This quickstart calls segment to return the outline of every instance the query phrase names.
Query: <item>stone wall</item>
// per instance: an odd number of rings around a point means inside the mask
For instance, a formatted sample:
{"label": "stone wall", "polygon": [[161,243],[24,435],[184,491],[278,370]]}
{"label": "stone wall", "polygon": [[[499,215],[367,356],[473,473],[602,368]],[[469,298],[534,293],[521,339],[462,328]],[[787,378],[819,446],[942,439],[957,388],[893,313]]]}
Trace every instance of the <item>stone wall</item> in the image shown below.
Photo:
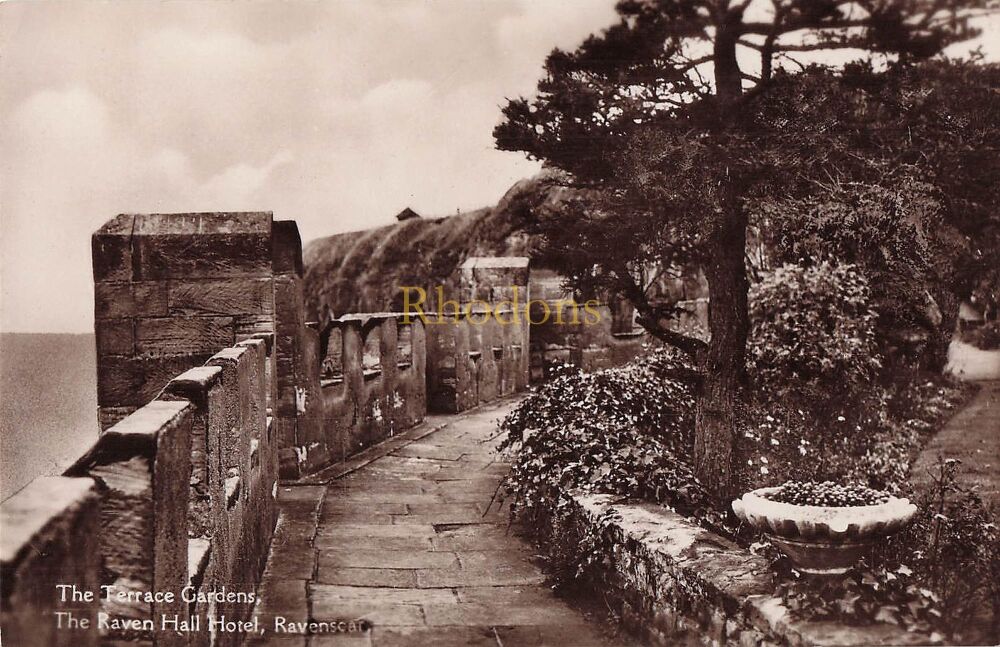
{"label": "stone wall", "polygon": [[698,644],[739,647],[800,647],[854,645],[925,645],[934,643],[930,636],[888,624],[852,626],[834,622],[805,621],[793,618],[790,611],[774,593],[770,564],[766,558],[749,553],[732,542],[710,532],[657,504],[620,504],[614,496],[565,492],[559,508],[559,548],[571,550],[587,535],[602,534],[607,540],[598,544],[614,546],[598,572],[590,573],[589,582],[600,582],[598,594],[619,616],[627,629],[638,634],[647,644],[661,646]]}
{"label": "stone wall", "polygon": [[[273,361],[265,364],[267,406],[272,418],[282,478],[295,478],[328,465],[422,420],[425,403],[423,330],[416,330],[409,367],[404,371],[388,353],[396,347],[394,322],[377,325],[385,351],[380,374],[350,372],[343,389],[325,389],[320,385],[321,331],[305,319],[301,241],[294,221],[274,221],[269,212],[123,215],[111,220],[93,236],[99,403],[102,430],[107,428],[158,394],[175,375],[205,362],[215,351],[245,339],[266,338],[273,341]],[[366,319],[388,321],[389,315]],[[352,328],[346,320],[337,325]]]}
{"label": "stone wall", "polygon": [[529,300],[528,279],[528,259],[524,257],[475,257],[467,260],[461,269],[459,316],[454,317],[455,307],[450,305],[442,309],[445,315],[439,322],[437,315],[427,317],[427,391],[428,407],[435,411],[458,412],[526,388],[529,380],[528,329],[527,304]]}
{"label": "stone wall", "polygon": [[[96,645],[98,640],[147,645],[239,645],[242,634],[212,631],[211,619],[241,620],[250,616],[253,601],[187,603],[181,593],[225,589],[251,596],[256,590],[276,523],[277,455],[273,421],[267,413],[269,345],[264,339],[249,339],[213,354],[204,365],[187,370],[170,381],[156,398],[106,429],[91,449],[65,472],[65,477],[42,477],[3,503],[3,587],[4,631],[13,645]],[[114,586],[114,592],[172,592],[174,599],[149,602],[101,595],[100,585]],[[92,601],[60,601],[56,587],[61,582],[96,594]],[[193,615],[201,617],[201,629],[185,633],[164,630],[163,618],[187,623]],[[68,610],[91,626],[56,629],[54,612]],[[136,627],[97,629],[98,612],[113,618],[137,621]]]}
{"label": "stone wall", "polygon": [[61,601],[57,584],[74,583],[82,590],[97,591],[99,583],[99,557],[100,499],[94,482],[89,479],[73,479],[61,477],[39,477],[0,505],[0,565],[0,624],[5,642],[11,645],[65,647],[94,647],[99,643],[96,631],[58,629],[55,612],[71,613],[77,618],[86,618],[93,622],[99,607],[98,598]]}
{"label": "stone wall", "polygon": [[[41,477],[2,504],[2,627],[9,643],[25,646],[119,644],[160,645],[238,645],[242,633],[213,630],[213,621],[247,619],[254,605],[245,599],[259,584],[275,527],[278,477],[292,478],[324,468],[422,421],[430,401],[454,412],[525,388],[528,380],[528,323],[517,293],[527,296],[527,259],[472,259],[463,269],[464,298],[512,322],[425,326],[398,313],[355,314],[329,321],[322,329],[304,318],[301,245],[294,222],[273,221],[270,212],[125,215],[114,218],[93,235],[99,414],[102,434],[92,448],[60,477]],[[101,596],[101,584],[122,592],[172,592],[173,599],[151,601]],[[181,591],[229,590],[245,597],[226,601],[182,600]],[[57,629],[48,619],[65,610],[91,626]],[[57,585],[65,583],[95,594],[90,600],[62,600]],[[94,631],[99,614],[132,621],[129,626]],[[164,629],[163,618],[180,623],[201,619],[201,625],[180,633]]]}
{"label": "stone wall", "polygon": [[92,236],[98,376],[98,400],[102,430],[154,398],[173,376],[204,362],[220,349],[261,332],[274,333],[274,283],[271,258],[271,213],[214,213],[118,215]]}
{"label": "stone wall", "polygon": [[326,332],[327,345],[323,363],[321,384],[323,404],[326,451],[333,462],[342,461],[353,454],[423,421],[426,405],[426,347],[424,325],[419,321],[404,325],[402,313],[369,313],[348,315],[329,321]]}
{"label": "stone wall", "polygon": [[531,380],[543,380],[548,368],[556,364],[571,364],[585,371],[592,371],[625,364],[646,352],[651,340],[643,329],[633,324],[632,309],[623,303],[615,304],[599,301],[585,308],[585,304],[574,300],[573,292],[565,290],[563,277],[550,270],[533,270],[530,279],[530,289],[532,298],[531,353]]}

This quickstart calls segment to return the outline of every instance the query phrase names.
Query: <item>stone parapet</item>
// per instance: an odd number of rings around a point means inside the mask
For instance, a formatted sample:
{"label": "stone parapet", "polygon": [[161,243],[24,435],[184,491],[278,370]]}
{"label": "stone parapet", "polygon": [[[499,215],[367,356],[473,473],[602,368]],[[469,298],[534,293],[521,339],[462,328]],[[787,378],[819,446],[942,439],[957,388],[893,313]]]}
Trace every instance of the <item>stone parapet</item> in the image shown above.
{"label": "stone parapet", "polygon": [[329,321],[323,334],[326,347],[322,364],[321,382],[327,445],[333,463],[341,462],[349,456],[422,422],[426,408],[426,350],[425,327],[420,320],[406,322],[403,313],[353,313]]}
{"label": "stone parapet", "polygon": [[[156,401],[142,407],[105,432],[91,450],[66,471],[67,476],[93,478],[101,494],[98,540],[101,569],[100,583],[124,592],[176,591],[173,600],[120,599],[116,596],[104,596],[101,610],[112,617],[138,620],[141,626],[108,630],[104,638],[144,642],[159,645],[186,645],[187,636],[158,630],[161,617],[187,618],[188,606],[180,600],[180,591],[188,582],[188,527],[187,504],[191,473],[191,430],[195,409],[186,401]],[[141,625],[145,620],[152,621],[153,629]]]}
{"label": "stone parapet", "polygon": [[889,645],[931,645],[931,637],[892,625],[851,626],[832,622],[810,622],[793,618],[789,610],[775,594],[768,561],[656,504],[618,503],[614,496],[572,492],[564,495],[567,504],[559,510],[567,522],[560,525],[571,530],[560,537],[561,546],[570,546],[587,533],[603,533],[612,547],[606,566],[599,572],[600,596],[614,606],[628,629],[639,631],[650,644],[669,646],[696,642],[737,647]]}
{"label": "stone parapet", "polygon": [[84,619],[93,624],[99,608],[99,599],[95,594],[89,601],[71,597],[72,592],[59,589],[59,585],[76,586],[78,591],[99,591],[101,564],[99,558],[100,499],[94,480],[85,478],[39,477],[0,505],[0,624],[5,642],[11,645],[65,647],[90,647],[98,645],[99,634],[91,628],[73,628],[72,621]]}
{"label": "stone parapet", "polygon": [[427,397],[429,410],[445,412],[459,412],[526,388],[529,380],[529,331],[528,304],[530,297],[528,288],[529,262],[526,257],[472,257],[461,266],[460,286],[462,317],[446,316],[441,322],[432,316],[427,323]]}

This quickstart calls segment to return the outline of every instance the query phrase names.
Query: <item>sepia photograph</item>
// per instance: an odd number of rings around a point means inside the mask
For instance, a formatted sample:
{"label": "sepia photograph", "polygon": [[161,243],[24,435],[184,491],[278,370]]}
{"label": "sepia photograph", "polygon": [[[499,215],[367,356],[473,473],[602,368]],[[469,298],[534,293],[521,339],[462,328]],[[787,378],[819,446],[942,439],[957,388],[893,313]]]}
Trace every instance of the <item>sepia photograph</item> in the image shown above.
{"label": "sepia photograph", "polygon": [[1000,0],[0,0],[0,646],[9,647],[823,647],[1000,645]]}

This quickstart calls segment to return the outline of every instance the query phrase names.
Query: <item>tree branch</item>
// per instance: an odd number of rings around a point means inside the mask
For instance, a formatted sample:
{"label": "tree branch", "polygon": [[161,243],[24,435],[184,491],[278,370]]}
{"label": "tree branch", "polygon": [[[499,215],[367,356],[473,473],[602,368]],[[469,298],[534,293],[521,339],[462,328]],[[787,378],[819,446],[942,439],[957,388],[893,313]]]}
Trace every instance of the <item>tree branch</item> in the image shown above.
{"label": "tree branch", "polygon": [[694,360],[698,360],[701,353],[707,349],[708,345],[703,341],[695,337],[691,337],[674,331],[663,325],[657,321],[655,322],[641,315],[637,315],[636,322],[652,335],[661,341],[682,351]]}
{"label": "tree branch", "polygon": [[654,306],[650,303],[644,291],[635,283],[627,269],[623,266],[612,272],[623,296],[631,302],[636,309],[637,313],[636,322],[659,340],[682,351],[696,361],[700,360],[700,356],[708,347],[705,342],[697,338],[688,336],[669,329],[661,323],[661,315],[662,309]]}

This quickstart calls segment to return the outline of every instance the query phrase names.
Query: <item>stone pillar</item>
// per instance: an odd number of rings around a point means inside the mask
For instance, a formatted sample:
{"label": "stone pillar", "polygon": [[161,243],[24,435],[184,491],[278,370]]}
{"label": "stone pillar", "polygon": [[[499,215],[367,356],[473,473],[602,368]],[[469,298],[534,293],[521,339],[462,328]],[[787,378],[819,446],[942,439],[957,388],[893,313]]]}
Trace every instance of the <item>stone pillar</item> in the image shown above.
{"label": "stone pillar", "polygon": [[467,259],[461,268],[462,303],[483,306],[476,301],[488,303],[493,315],[489,321],[480,325],[483,339],[490,338],[490,347],[481,349],[483,353],[491,352],[492,356],[483,362],[484,368],[479,390],[479,402],[525,389],[529,380],[529,329],[528,310],[531,297],[529,287],[529,257],[475,257]]}
{"label": "stone pillar", "polygon": [[274,332],[274,291],[272,263],[272,214],[258,213],[215,213],[118,215],[92,236],[93,267],[95,284],[95,326],[97,345],[98,395],[101,429],[105,430],[156,396],[169,380],[188,369],[202,364],[217,351],[256,334]]}
{"label": "stone pillar", "polygon": [[300,236],[295,221],[274,221],[272,247],[272,265],[276,311],[275,332],[276,376],[275,382],[276,396],[272,406],[279,451],[280,476],[291,480],[330,461],[330,451],[326,444],[322,429],[323,423],[322,401],[319,380],[319,333],[305,322],[302,249]]}
{"label": "stone pillar", "polygon": [[[449,412],[462,411],[494,398],[527,387],[529,366],[527,306],[530,298],[528,287],[528,257],[472,257],[460,267],[460,302],[463,307],[463,319],[456,324],[451,317],[440,323],[431,314],[427,327],[427,405],[433,410]],[[487,319],[484,314],[487,310],[491,313]],[[464,315],[472,312],[471,320]]]}

